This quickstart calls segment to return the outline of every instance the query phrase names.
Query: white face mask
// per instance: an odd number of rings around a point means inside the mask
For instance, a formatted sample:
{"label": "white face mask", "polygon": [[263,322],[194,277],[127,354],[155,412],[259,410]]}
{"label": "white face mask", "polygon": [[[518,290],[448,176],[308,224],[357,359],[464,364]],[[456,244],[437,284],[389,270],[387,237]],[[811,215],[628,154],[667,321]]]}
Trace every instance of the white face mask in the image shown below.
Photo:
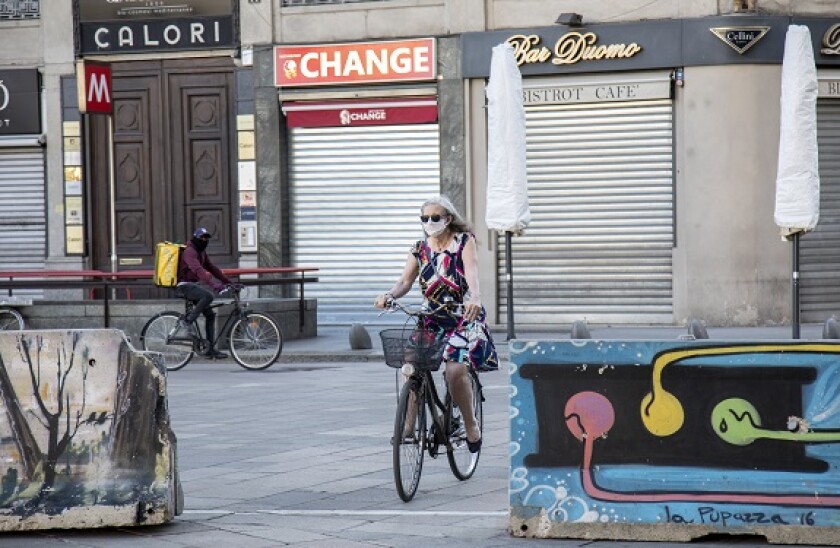
{"label": "white face mask", "polygon": [[448,225],[449,224],[447,220],[442,219],[436,222],[430,221],[422,223],[424,231],[428,236],[433,237],[437,236],[443,233]]}

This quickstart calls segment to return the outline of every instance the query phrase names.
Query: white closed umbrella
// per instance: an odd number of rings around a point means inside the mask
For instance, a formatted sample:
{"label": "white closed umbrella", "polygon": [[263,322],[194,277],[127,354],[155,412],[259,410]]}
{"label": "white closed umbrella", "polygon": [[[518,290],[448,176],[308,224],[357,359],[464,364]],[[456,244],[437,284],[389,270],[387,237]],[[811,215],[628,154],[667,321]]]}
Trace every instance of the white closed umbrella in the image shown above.
{"label": "white closed umbrella", "polygon": [[513,46],[503,42],[492,49],[490,76],[486,91],[488,102],[488,165],[486,222],[489,228],[505,233],[506,253],[506,267],[508,339],[514,338],[513,299],[513,282],[511,252],[511,238],[513,234],[521,234],[531,221],[527,190],[525,123],[521,74],[514,57]]}
{"label": "white closed umbrella", "polygon": [[802,234],[816,228],[819,217],[820,185],[818,163],[816,108],[818,85],[812,44],[809,29],[801,25],[790,25],[787,32],[782,67],[780,133],[776,186],[774,219],[786,239],[792,240],[793,248],[792,295],[793,305],[792,322],[794,339],[799,339],[799,239]]}

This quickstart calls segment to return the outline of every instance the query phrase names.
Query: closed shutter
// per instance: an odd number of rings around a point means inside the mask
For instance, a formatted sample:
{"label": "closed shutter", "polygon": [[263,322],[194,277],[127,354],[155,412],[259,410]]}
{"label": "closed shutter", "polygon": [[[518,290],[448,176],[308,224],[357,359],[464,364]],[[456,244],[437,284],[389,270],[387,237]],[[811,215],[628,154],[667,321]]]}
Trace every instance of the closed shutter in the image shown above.
{"label": "closed shutter", "polygon": [[822,322],[833,315],[840,317],[840,100],[819,99],[817,103],[817,130],[820,183],[820,216],[815,230],[802,236],[800,240],[800,299],[801,321],[806,322]]}
{"label": "closed shutter", "polygon": [[[45,199],[44,156],[42,148],[0,148],[0,270],[41,270],[45,268],[46,246]],[[15,296],[42,297],[42,290],[21,289],[13,291]]]}
{"label": "closed shutter", "polygon": [[[584,319],[595,322],[666,323],[673,322],[672,300],[673,192],[672,102],[668,99],[619,103],[534,106],[526,107],[527,173],[532,222],[522,237],[513,237],[514,317],[520,323],[556,323]],[[501,322],[506,322],[505,249],[503,235],[499,240],[498,281]]]}
{"label": "closed shutter", "polygon": [[[418,215],[423,200],[440,192],[438,124],[412,124],[391,126],[290,128],[291,251],[294,264],[318,266],[319,283],[306,286],[306,296],[318,298],[318,324],[343,324],[355,322],[397,321],[397,314],[377,320],[377,311],[371,307],[375,296],[389,290],[401,273],[412,244],[422,236]],[[413,298],[419,302],[419,293],[414,293]]]}

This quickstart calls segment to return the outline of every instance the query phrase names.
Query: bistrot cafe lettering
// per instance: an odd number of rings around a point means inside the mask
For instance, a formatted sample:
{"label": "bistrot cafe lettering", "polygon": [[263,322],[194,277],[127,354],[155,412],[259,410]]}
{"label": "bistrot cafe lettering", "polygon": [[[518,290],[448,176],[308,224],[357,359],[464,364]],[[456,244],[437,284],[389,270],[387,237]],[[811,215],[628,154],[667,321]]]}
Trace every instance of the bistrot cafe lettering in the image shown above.
{"label": "bistrot cafe lettering", "polygon": [[410,81],[433,80],[436,72],[435,43],[433,38],[412,40],[301,46],[275,46],[275,85],[280,87],[327,85],[373,82]]}
{"label": "bistrot cafe lettering", "polygon": [[540,45],[541,39],[537,34],[526,35],[522,34],[512,36],[505,41],[514,47],[514,55],[518,65],[541,63],[549,61],[555,65],[569,65],[584,61],[590,61],[610,59],[628,59],[642,51],[642,47],[635,42],[628,44],[598,44],[598,36],[593,32],[586,32],[570,31],[560,37],[554,45],[553,49]]}

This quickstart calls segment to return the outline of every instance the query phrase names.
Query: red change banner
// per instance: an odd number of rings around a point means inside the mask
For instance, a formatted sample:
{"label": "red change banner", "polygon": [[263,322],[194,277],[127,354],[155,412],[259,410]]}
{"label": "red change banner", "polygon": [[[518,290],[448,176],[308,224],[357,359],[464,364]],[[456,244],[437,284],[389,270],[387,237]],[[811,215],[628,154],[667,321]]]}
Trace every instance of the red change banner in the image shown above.
{"label": "red change banner", "polygon": [[283,104],[283,110],[286,115],[288,127],[328,127],[414,124],[433,123],[437,121],[438,110],[434,96],[425,98],[381,99],[366,101],[302,102],[288,102]]}

